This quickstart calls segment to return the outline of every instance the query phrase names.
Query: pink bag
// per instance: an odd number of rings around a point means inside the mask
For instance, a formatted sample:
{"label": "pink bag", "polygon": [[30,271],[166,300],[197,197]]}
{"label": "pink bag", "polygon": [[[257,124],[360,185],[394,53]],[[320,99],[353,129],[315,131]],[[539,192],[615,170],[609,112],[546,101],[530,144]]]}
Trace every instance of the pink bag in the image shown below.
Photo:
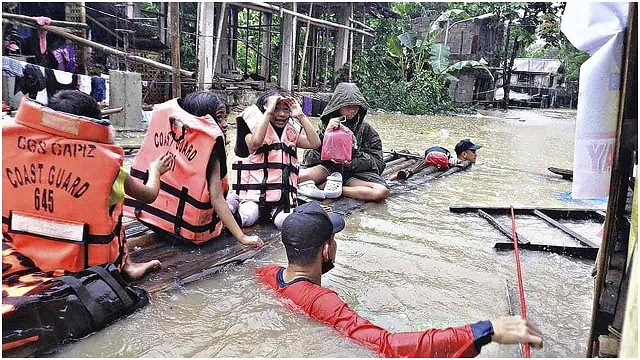
{"label": "pink bag", "polygon": [[339,164],[350,162],[351,160],[353,141],[353,133],[346,127],[341,125],[337,130],[326,131],[324,136],[321,154],[321,161],[331,160]]}

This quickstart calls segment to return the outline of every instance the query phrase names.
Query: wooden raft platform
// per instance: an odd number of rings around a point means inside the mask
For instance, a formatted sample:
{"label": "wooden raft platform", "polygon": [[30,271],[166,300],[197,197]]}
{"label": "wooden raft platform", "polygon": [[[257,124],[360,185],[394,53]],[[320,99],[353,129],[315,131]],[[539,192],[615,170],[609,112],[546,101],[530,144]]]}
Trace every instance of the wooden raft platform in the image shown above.
{"label": "wooden raft platform", "polygon": [[[218,238],[202,245],[197,245],[173,239],[161,239],[145,226],[134,219],[124,218],[124,223],[126,231],[127,245],[131,259],[136,262],[148,261],[154,259],[160,260],[162,265],[160,270],[149,274],[134,283],[152,293],[181,286],[217,273],[227,266],[244,262],[269,247],[280,239],[280,232],[271,224],[242,229],[247,234],[260,236],[265,244],[261,249],[257,249],[239,244],[231,235],[225,233]],[[393,180],[399,171],[414,166],[421,156],[404,152],[390,152],[385,154],[385,160],[387,167],[383,175],[389,182],[393,194],[395,190],[402,191],[398,181]],[[336,200],[325,200],[324,203],[332,208],[338,214],[347,215],[364,205],[363,201],[343,197]],[[421,184],[446,174],[446,172],[440,172],[423,177],[419,174],[402,183],[410,183],[414,188]],[[450,172],[451,174],[469,167]]]}

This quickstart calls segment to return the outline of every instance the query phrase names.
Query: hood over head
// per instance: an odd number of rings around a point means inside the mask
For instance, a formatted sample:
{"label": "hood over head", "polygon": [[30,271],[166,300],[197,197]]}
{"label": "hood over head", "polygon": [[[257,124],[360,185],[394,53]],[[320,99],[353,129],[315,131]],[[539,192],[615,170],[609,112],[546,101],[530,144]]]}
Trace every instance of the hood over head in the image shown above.
{"label": "hood over head", "polygon": [[355,83],[341,83],[337,85],[331,98],[320,117],[323,125],[326,126],[331,118],[340,117],[339,109],[346,106],[356,105],[360,107],[358,114],[358,121],[355,127],[356,128],[360,125],[366,114],[369,107],[364,97]]}

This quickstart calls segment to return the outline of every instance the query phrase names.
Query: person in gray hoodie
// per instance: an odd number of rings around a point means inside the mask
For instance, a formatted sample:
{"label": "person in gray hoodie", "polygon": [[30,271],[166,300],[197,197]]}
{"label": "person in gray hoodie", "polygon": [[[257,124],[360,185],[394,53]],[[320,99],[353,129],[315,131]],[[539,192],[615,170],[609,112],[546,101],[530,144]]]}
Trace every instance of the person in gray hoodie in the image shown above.
{"label": "person in gray hoodie", "polygon": [[[339,127],[341,123],[352,131],[355,136],[352,151],[352,159],[350,163],[339,165],[330,161],[321,161],[321,156],[322,147],[304,151],[303,168],[299,175],[299,193],[305,195],[316,198],[322,198],[325,193],[327,198],[340,196],[340,190],[336,191],[336,183],[342,183],[342,195],[359,200],[380,202],[386,199],[390,194],[388,185],[381,175],[385,167],[385,163],[383,159],[382,142],[376,130],[368,123],[364,121],[368,108],[368,104],[355,83],[339,83],[320,118],[321,122],[318,131],[320,139],[324,138],[325,131],[331,130]],[[323,191],[316,187],[326,183]],[[331,196],[327,194],[333,194],[338,196]]]}

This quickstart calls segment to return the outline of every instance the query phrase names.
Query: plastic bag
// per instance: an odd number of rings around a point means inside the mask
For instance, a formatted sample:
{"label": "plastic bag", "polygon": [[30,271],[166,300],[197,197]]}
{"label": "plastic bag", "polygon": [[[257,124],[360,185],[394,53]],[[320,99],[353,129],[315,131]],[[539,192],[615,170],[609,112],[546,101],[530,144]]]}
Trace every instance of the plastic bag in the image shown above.
{"label": "plastic bag", "polygon": [[330,131],[326,131],[324,136],[321,154],[321,161],[331,160],[339,164],[343,164],[351,161],[353,141],[353,133],[345,126],[342,125],[338,128]]}

